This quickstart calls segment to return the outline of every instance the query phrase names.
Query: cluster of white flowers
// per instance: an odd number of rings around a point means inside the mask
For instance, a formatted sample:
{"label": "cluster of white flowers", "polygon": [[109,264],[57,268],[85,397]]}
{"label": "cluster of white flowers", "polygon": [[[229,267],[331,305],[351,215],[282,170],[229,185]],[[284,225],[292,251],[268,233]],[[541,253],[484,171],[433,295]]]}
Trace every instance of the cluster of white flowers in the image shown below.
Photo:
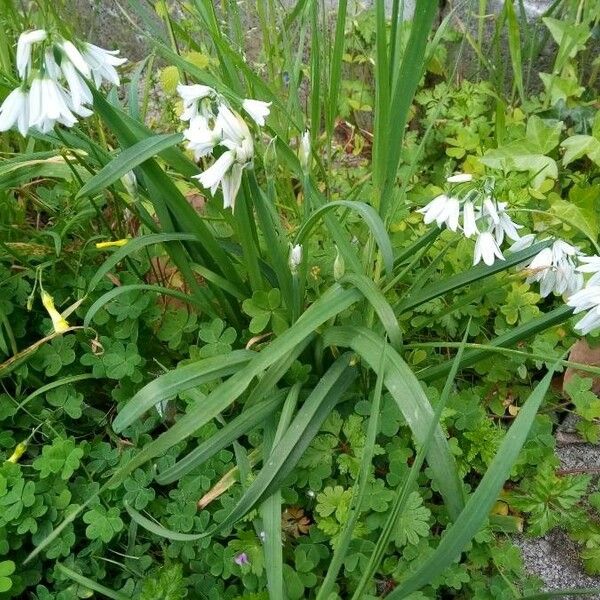
{"label": "cluster of white flowers", "polygon": [[[224,206],[234,208],[236,197],[240,187],[243,168],[251,163],[254,155],[254,146],[252,136],[247,124],[241,116],[229,106],[225,99],[208,85],[178,85],[178,92],[183,102],[183,111],[180,119],[188,122],[188,127],[184,132],[184,136],[187,141],[187,148],[193,152],[196,160],[213,153],[216,147],[222,147],[224,150],[213,164],[195,178],[214,195],[220,185],[223,194]],[[249,99],[245,99],[242,104],[243,109],[259,126],[263,126],[270,111],[270,103]]]}
{"label": "cluster of white flowers", "polygon": [[442,194],[433,199],[430,203],[418,211],[424,215],[425,224],[435,221],[439,227],[445,226],[452,231],[462,230],[464,236],[468,238],[476,236],[473,265],[483,261],[488,266],[493,264],[496,258],[503,260],[504,257],[500,248],[506,237],[516,241],[520,239],[518,232],[520,226],[514,223],[506,211],[507,204],[496,200],[490,193],[484,193],[465,184],[469,184],[473,178],[472,174],[460,174],[450,176],[447,180],[453,187],[451,195]]}
{"label": "cluster of white flowers", "polygon": [[[518,232],[521,227],[512,220],[506,211],[507,203],[497,201],[488,190],[483,191],[464,184],[469,184],[474,178],[468,174],[457,174],[448,178],[447,182],[454,185],[452,194],[441,194],[417,212],[423,213],[426,225],[435,221],[440,229],[443,225],[452,231],[461,231],[466,238],[476,236],[473,265],[482,261],[489,266],[497,259],[504,260],[501,247],[506,237],[514,242],[508,250],[514,253],[531,246],[536,240],[534,233],[520,236]],[[527,275],[526,283],[539,283],[540,295],[545,298],[551,294],[564,297],[575,314],[587,311],[574,328],[583,335],[600,327],[600,256],[586,256],[577,247],[557,238],[521,267]],[[584,283],[584,274],[591,274],[590,278]]]}
{"label": "cluster of white flowers", "polygon": [[31,128],[47,134],[58,123],[70,128],[76,123],[78,117],[88,117],[93,113],[89,108],[93,100],[89,85],[90,79],[98,87],[104,80],[115,85],[121,83],[116,68],[127,60],[117,56],[119,51],[109,51],[89,43],[75,43],[41,29],[23,32],[18,39],[16,54],[16,69],[22,84],[8,94],[0,108],[0,131],[6,131],[15,126],[24,137]]}

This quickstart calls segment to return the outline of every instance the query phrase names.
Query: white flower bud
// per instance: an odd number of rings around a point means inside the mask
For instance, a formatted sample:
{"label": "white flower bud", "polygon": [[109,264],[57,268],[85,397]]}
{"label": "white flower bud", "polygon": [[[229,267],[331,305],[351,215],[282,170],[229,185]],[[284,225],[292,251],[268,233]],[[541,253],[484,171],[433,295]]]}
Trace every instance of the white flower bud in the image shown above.
{"label": "white flower bud", "polygon": [[303,256],[303,250],[302,245],[298,244],[294,246],[290,245],[290,249],[288,263],[291,272],[296,273],[299,265],[301,264]]}
{"label": "white flower bud", "polygon": [[345,261],[336,246],[336,253],[337,251],[336,257],[334,261],[333,268],[333,274],[336,281],[340,280],[345,274]]}

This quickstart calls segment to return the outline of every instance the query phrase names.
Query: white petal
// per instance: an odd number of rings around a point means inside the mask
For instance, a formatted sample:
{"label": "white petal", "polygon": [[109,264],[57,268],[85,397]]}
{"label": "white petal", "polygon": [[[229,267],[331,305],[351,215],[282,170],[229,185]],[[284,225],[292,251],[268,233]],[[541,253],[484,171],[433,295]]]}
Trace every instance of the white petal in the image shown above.
{"label": "white petal", "polygon": [[62,71],[68,85],[71,94],[71,98],[73,109],[77,112],[83,104],[93,104],[93,99],[90,90],[71,62],[65,61],[61,66]]}
{"label": "white petal", "polygon": [[67,40],[63,40],[59,45],[66,57],[81,74],[88,78],[91,74],[90,68],[80,52],[73,43]]}
{"label": "white petal", "polygon": [[245,99],[242,104],[243,108],[259,126],[264,126],[266,117],[270,114],[270,110],[271,102],[267,102],[250,99]]}
{"label": "white petal", "polygon": [[424,214],[424,223],[428,224],[436,220],[438,216],[444,209],[449,198],[443,194],[438,196],[431,201],[424,207],[416,211]]}
{"label": "white petal", "polygon": [[235,113],[225,105],[221,104],[218,110],[217,122],[222,129],[224,138],[234,145],[240,145],[245,138],[250,138],[251,135],[245,121],[236,113]]}
{"label": "white petal", "polygon": [[27,94],[20,88],[16,88],[9,93],[0,107],[0,131],[7,131],[17,123],[18,123],[20,117],[26,109],[27,101]]}
{"label": "white petal", "polygon": [[468,238],[475,234],[479,233],[476,222],[474,207],[472,201],[466,201],[463,207],[463,229],[464,235]]}
{"label": "white petal", "polygon": [[199,175],[193,177],[198,179],[203,187],[208,188],[212,188],[219,185],[224,176],[233,164],[234,160],[233,152],[229,151],[225,151],[214,164]]}
{"label": "white petal", "polygon": [[450,176],[445,180],[449,183],[462,183],[469,182],[473,180],[473,175],[471,174],[464,173],[460,173]]}
{"label": "white petal", "polygon": [[521,250],[525,249],[529,247],[534,243],[535,239],[535,234],[528,234],[518,238],[515,243],[510,246],[509,250],[512,252],[517,252]]}
{"label": "white petal", "polygon": [[483,207],[484,213],[491,218],[493,223],[497,225],[499,222],[499,216],[496,209],[494,202],[489,197],[484,200]]}
{"label": "white petal", "polygon": [[447,207],[447,213],[446,224],[449,229],[454,232],[457,231],[460,212],[460,204],[458,199],[453,197],[449,199]]}
{"label": "white petal", "polygon": [[43,103],[42,92],[42,79],[37,78],[32,81],[29,93],[29,104],[28,108],[29,112],[29,127],[36,127],[42,116],[42,107]]}
{"label": "white petal", "polygon": [[535,271],[541,269],[546,269],[552,266],[552,250],[549,248],[544,248],[535,256],[529,265],[529,269]]}
{"label": "white petal", "polygon": [[231,207],[232,211],[235,209],[235,201],[241,184],[242,172],[243,167],[238,163],[234,163],[229,171],[224,176],[222,180],[223,204],[225,209]]}
{"label": "white petal", "polygon": [[592,309],[575,325],[575,329],[583,335],[587,335],[586,334],[600,326],[600,307],[596,306],[596,307]]}

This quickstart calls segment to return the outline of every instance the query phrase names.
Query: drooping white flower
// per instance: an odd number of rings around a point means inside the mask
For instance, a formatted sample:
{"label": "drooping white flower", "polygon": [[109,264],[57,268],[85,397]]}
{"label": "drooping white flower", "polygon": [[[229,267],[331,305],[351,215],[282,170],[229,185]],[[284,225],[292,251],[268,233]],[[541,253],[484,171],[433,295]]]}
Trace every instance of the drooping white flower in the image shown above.
{"label": "drooping white flower", "polygon": [[47,77],[33,79],[29,95],[29,128],[34,128],[43,133],[47,133],[52,130],[56,122],[60,123],[68,127],[72,127],[77,121],[69,105],[69,98],[61,87],[53,80]]}
{"label": "drooping white flower", "polygon": [[469,182],[473,180],[473,176],[472,174],[464,173],[459,173],[448,177],[446,180],[449,183],[464,183]]}
{"label": "drooping white flower", "polygon": [[70,93],[71,102],[74,110],[79,114],[81,109],[86,104],[92,105],[93,99],[90,89],[85,81],[70,61],[65,60],[61,64],[61,69],[68,86]]}
{"label": "drooping white flower", "polygon": [[494,225],[498,225],[500,221],[500,218],[498,214],[496,203],[489,196],[484,199],[482,207],[482,215],[489,218]]}
{"label": "drooping white flower", "polygon": [[59,79],[61,75],[61,70],[56,61],[54,55],[52,48],[47,48],[44,53],[44,64],[45,74],[49,77],[55,80]]}
{"label": "drooping white flower", "polygon": [[580,255],[579,249],[561,240],[556,240],[551,247],[542,249],[532,260],[526,269],[531,273],[527,278],[527,283],[540,282],[540,296],[545,297],[552,293],[559,295],[566,294],[571,295],[583,288],[583,275],[577,271],[575,259]]}
{"label": "drooping white flower", "polygon": [[197,115],[190,120],[190,125],[184,132],[184,136],[187,141],[187,148],[194,152],[196,160],[211,153],[216,145],[219,144],[222,138],[222,133],[220,128],[213,119],[212,126],[210,121],[201,115]]}
{"label": "drooping white flower", "polygon": [[588,286],[569,297],[567,303],[570,306],[574,308],[574,313],[577,314],[587,310],[588,312],[575,326],[575,330],[584,335],[597,328],[600,327],[600,285]]}
{"label": "drooping white flower", "polygon": [[486,265],[491,266],[495,261],[495,257],[504,260],[504,257],[500,249],[492,232],[489,231],[479,232],[475,245],[473,265],[477,265],[482,259]]}
{"label": "drooping white flower", "polygon": [[32,48],[33,44],[40,42],[46,39],[48,35],[46,31],[41,29],[23,32],[20,36],[17,43],[16,60],[16,67],[18,75],[22,79],[26,79],[29,73],[30,68]]}
{"label": "drooping white flower", "polygon": [[190,121],[200,115],[206,118],[214,115],[208,114],[205,110],[201,110],[201,106],[205,105],[201,101],[207,98],[212,98],[216,97],[216,91],[212,88],[208,86],[198,84],[188,85],[178,84],[177,91],[182,100],[184,109],[179,119],[185,121]]}
{"label": "drooping white flower", "polygon": [[110,51],[89,43],[85,43],[82,55],[90,70],[95,84],[98,88],[104,80],[116,86],[120,85],[120,79],[117,71],[115,67],[119,66],[126,62],[125,58],[118,57],[119,50]]}
{"label": "drooping white flower", "polygon": [[470,201],[466,201],[463,206],[463,232],[465,237],[469,238],[473,235],[477,235],[479,232],[476,221],[477,221],[477,217],[475,213],[474,204]]}
{"label": "drooping white flower", "polygon": [[[84,58],[82,54],[72,42],[64,39],[57,43],[64,56],[84,77],[90,77],[91,73],[91,68]],[[121,63],[124,62],[124,59],[120,59]]]}
{"label": "drooping white flower", "polygon": [[235,201],[241,184],[243,165],[235,161],[231,168],[224,176],[221,182],[221,186],[223,195],[223,202],[224,208],[231,208],[233,212],[235,205]]}
{"label": "drooping white flower", "polygon": [[292,246],[290,244],[290,249],[288,261],[289,268],[292,273],[296,273],[298,266],[301,264],[303,256],[303,250],[302,245],[298,244]]}
{"label": "drooping white flower", "polygon": [[416,211],[424,215],[424,223],[428,224],[436,221],[439,228],[445,223],[448,228],[453,231],[457,230],[460,211],[459,199],[442,194],[439,195],[424,207]]}
{"label": "drooping white flower", "polygon": [[581,264],[577,267],[577,271],[581,273],[592,273],[592,275],[586,284],[586,287],[600,285],[600,256],[593,255],[595,256],[580,256],[579,261],[585,264]]}
{"label": "drooping white flower", "polygon": [[251,99],[244,99],[242,105],[243,108],[254,121],[260,126],[265,126],[265,119],[270,113],[271,102],[267,102]]}
{"label": "drooping white flower", "polygon": [[499,247],[503,242],[505,236],[514,241],[518,241],[520,237],[517,230],[523,227],[515,223],[505,210],[508,203],[498,202],[496,206],[498,221],[495,225],[494,232]]}
{"label": "drooping white flower", "polygon": [[225,175],[232,166],[235,161],[235,156],[232,150],[227,150],[218,158],[216,162],[199,175],[194,176],[194,178],[198,179],[202,186],[209,189],[214,194]]}
{"label": "drooping white flower", "polygon": [[178,90],[184,104],[184,110],[181,118],[189,121],[189,126],[184,132],[188,149],[194,152],[196,159],[209,155],[218,145],[227,149],[219,158],[201,174],[196,176],[202,186],[210,189],[213,195],[220,186],[223,194],[224,207],[234,209],[236,197],[240,189],[243,168],[252,162],[254,154],[254,147],[251,133],[244,119],[236,112],[230,109],[223,98],[219,97],[213,89],[207,86],[195,85],[197,86],[179,86]]}
{"label": "drooping white flower", "polygon": [[311,163],[311,144],[310,133],[307,129],[302,135],[300,141],[298,151],[298,158],[302,169],[305,173],[309,171]]}
{"label": "drooping white flower", "polygon": [[20,87],[11,91],[0,107],[0,132],[7,131],[16,125],[21,135],[25,136],[29,126],[29,100],[28,93]]}
{"label": "drooping white flower", "polygon": [[217,124],[221,129],[223,134],[223,143],[231,150],[241,149],[242,146],[249,141],[252,145],[252,137],[247,125],[240,115],[231,110],[227,105],[221,104],[218,109]]}

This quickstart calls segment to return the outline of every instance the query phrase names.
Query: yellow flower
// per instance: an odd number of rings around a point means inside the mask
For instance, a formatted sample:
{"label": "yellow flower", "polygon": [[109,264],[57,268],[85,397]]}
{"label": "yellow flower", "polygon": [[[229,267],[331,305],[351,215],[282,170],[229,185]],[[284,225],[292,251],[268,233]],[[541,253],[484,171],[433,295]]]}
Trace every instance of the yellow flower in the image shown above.
{"label": "yellow flower", "polygon": [[69,324],[55,308],[53,298],[46,292],[42,290],[41,295],[42,302],[48,313],[53,323],[54,331],[58,334],[63,333],[69,329]]}
{"label": "yellow flower", "polygon": [[11,456],[7,459],[7,463],[8,462],[16,464],[25,452],[27,448],[27,443],[21,442],[16,446],[14,451]]}
{"label": "yellow flower", "polygon": [[121,247],[127,244],[129,240],[129,239],[124,238],[126,239],[122,239],[113,241],[99,242],[95,244],[96,248],[98,249],[102,249],[114,247]]}

